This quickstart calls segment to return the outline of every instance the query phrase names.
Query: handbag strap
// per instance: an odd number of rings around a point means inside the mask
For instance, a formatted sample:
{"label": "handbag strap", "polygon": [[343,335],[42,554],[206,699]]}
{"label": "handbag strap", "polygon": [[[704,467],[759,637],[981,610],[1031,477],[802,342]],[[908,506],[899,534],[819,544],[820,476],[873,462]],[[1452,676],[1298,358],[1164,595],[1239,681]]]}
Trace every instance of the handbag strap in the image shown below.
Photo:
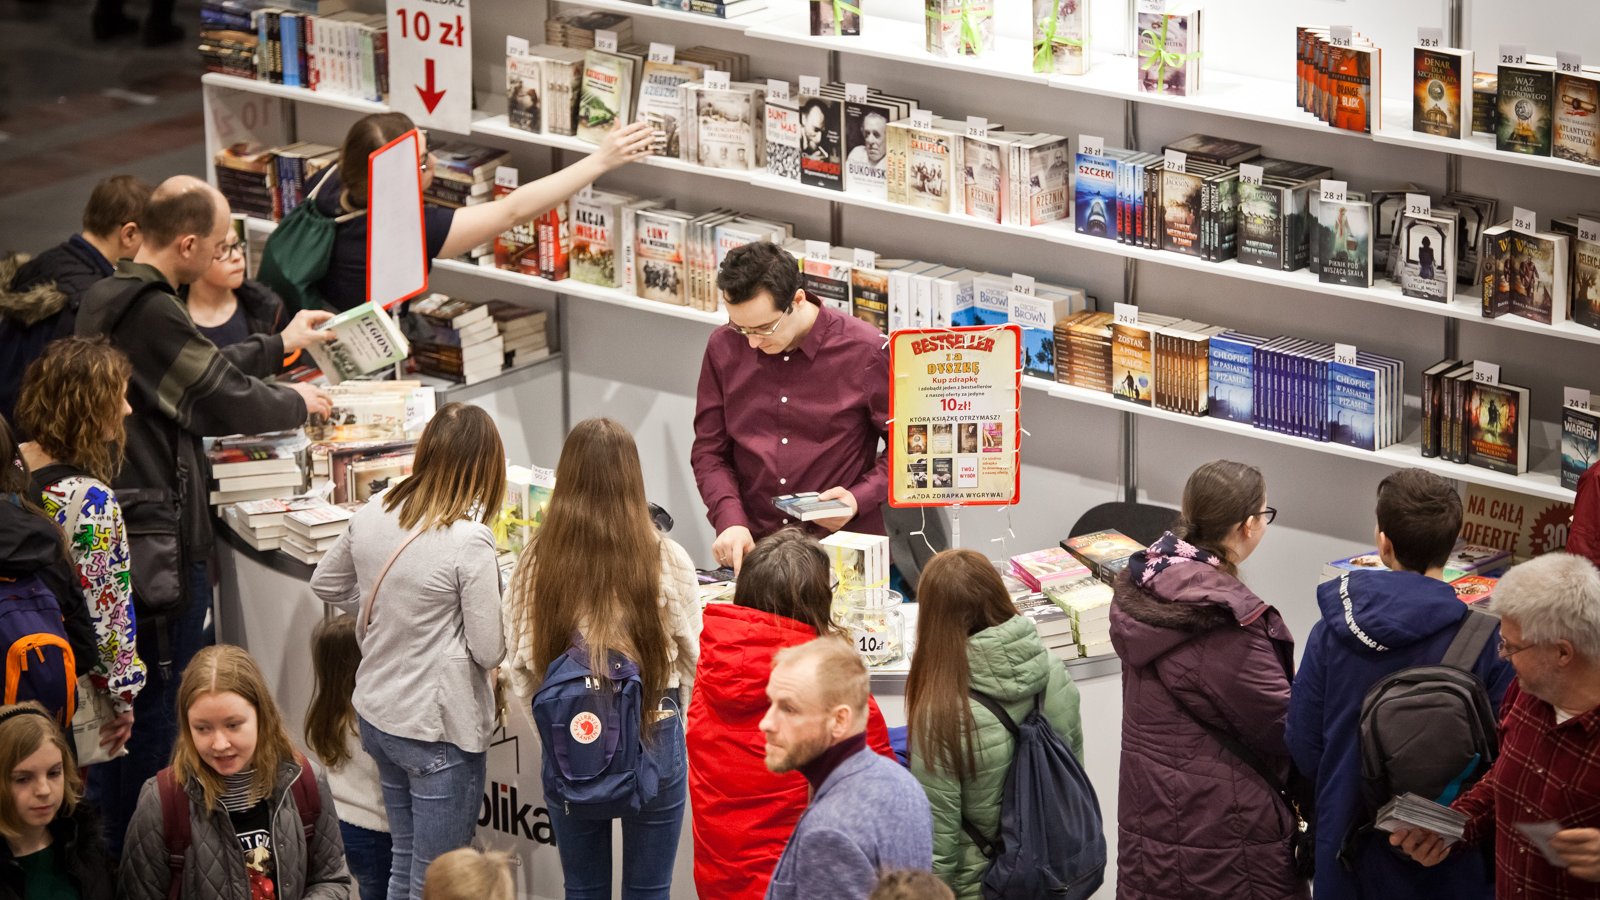
{"label": "handbag strap", "polygon": [[1259,775],[1294,815],[1298,816],[1298,810],[1284,780],[1279,778],[1259,757],[1235,736],[1219,726],[1200,717],[1176,691],[1169,688],[1169,692],[1181,710],[1232,754]]}
{"label": "handbag strap", "polygon": [[415,529],[397,546],[380,571],[362,607],[359,623],[359,637],[364,640],[370,621],[377,594],[386,576],[398,558],[407,547],[423,533],[424,528],[420,526]]}

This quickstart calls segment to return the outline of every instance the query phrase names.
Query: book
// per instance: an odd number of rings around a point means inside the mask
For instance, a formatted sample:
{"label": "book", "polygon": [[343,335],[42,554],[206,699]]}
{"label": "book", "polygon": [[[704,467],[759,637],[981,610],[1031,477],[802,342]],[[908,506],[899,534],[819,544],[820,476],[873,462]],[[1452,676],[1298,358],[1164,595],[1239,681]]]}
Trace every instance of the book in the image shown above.
{"label": "book", "polygon": [[1033,72],[1070,75],[1085,75],[1090,69],[1090,21],[1089,0],[1032,0],[1033,18],[1032,32],[1033,50]]}
{"label": "book", "polygon": [[794,494],[781,495],[773,498],[773,504],[791,518],[804,522],[851,515],[851,506],[842,500],[820,500],[818,492],[803,492]]}
{"label": "book", "polygon": [[1075,295],[1052,296],[1040,291],[1036,285],[1035,294],[1031,295],[1013,291],[1009,295],[1008,323],[1021,326],[1024,373],[1052,381],[1056,379],[1055,327],[1058,322],[1082,308],[1085,298],[1081,292]]}
{"label": "book", "polygon": [[789,100],[776,100],[769,97],[764,105],[767,173],[780,179],[799,181],[801,176],[801,132],[799,107]]}
{"label": "book", "polygon": [[1572,73],[1557,73],[1554,80],[1554,113],[1552,129],[1552,155],[1557,158],[1600,167],[1600,72],[1585,70]]}
{"label": "book", "polygon": [[944,57],[963,55],[981,55],[995,49],[995,7],[992,0],[924,0],[925,14],[925,49],[931,54]]}
{"label": "book", "polygon": [[1412,131],[1452,138],[1461,138],[1470,134],[1471,124],[1473,60],[1471,51],[1451,48],[1428,48],[1418,47],[1413,49]]}
{"label": "book", "polygon": [[862,196],[883,200],[888,199],[887,182],[887,131],[889,122],[899,119],[898,109],[891,104],[871,97],[864,103],[846,101],[844,107],[845,166],[842,189]]}
{"label": "book", "polygon": [[648,59],[642,68],[636,117],[637,121],[649,121],[660,134],[657,139],[656,154],[667,158],[681,158],[681,129],[686,113],[681,85],[696,81],[703,77],[703,67],[678,62],[668,63]]}
{"label": "book", "polygon": [[1078,560],[1062,547],[1054,547],[1011,556],[1006,567],[1009,573],[1023,582],[1033,591],[1042,591],[1045,583],[1060,577],[1088,573]]}
{"label": "book", "polygon": [[1108,529],[1061,540],[1060,545],[1084,564],[1102,581],[1109,583],[1125,568],[1129,557],[1146,548],[1126,535],[1113,529]]}
{"label": "book", "polygon": [[332,385],[346,380],[372,374],[384,368],[399,364],[409,355],[410,345],[394,321],[384,309],[369,301],[336,315],[322,326],[322,330],[333,331],[335,339],[325,344],[312,343],[306,349]]}
{"label": "book", "polygon": [[1068,218],[1071,214],[1071,177],[1073,165],[1068,139],[1057,135],[1042,133],[1027,137],[1012,146],[1013,161],[1009,167],[1013,185],[1011,191],[1012,203],[1006,221],[1011,224],[1032,227]]}
{"label": "book", "polygon": [[1496,72],[1474,72],[1472,77],[1471,132],[1478,134],[1496,135],[1498,126],[1497,93],[1498,76]]}
{"label": "book", "polygon": [[1396,231],[1396,243],[1392,261],[1404,296],[1450,303],[1456,279],[1456,217],[1403,214]]}
{"label": "book", "polygon": [[1009,198],[1008,153],[1009,137],[1002,132],[990,131],[987,137],[966,136],[961,140],[963,208],[966,215],[986,222],[999,223],[1004,222],[1004,211]]}
{"label": "book", "polygon": [[315,541],[341,534],[347,527],[354,512],[334,504],[326,503],[304,505],[302,508],[286,512],[283,522],[286,532],[294,534],[311,541]]}
{"label": "book", "polygon": [[839,531],[820,539],[820,543],[830,559],[830,567],[835,583],[835,612],[841,611],[838,607],[847,591],[867,588],[887,587],[889,576],[889,553],[888,538],[880,535],[870,535]]}
{"label": "book", "polygon": [[1116,213],[1118,167],[1114,160],[1103,156],[1088,154],[1079,151],[1075,156],[1073,187],[1074,226],[1077,233],[1116,240],[1119,236],[1119,220]]}
{"label": "book", "polygon": [[1591,396],[1590,409],[1580,409],[1564,405],[1561,411],[1561,458],[1560,481],[1562,487],[1576,491],[1579,478],[1596,462],[1600,460],[1600,414],[1593,411],[1600,408],[1600,397]]}
{"label": "book", "polygon": [[1152,391],[1154,376],[1153,334],[1155,326],[1142,322],[1138,326],[1115,322],[1111,327],[1111,392],[1114,397],[1147,406],[1152,405]]}
{"label": "book", "polygon": [[889,126],[889,152],[886,176],[888,194],[891,201],[935,212],[948,213],[964,209],[961,175],[956,168],[960,152],[961,133],[936,121],[932,127],[917,127],[906,121],[891,122]]}
{"label": "book", "polygon": [[1490,604],[1493,592],[1499,579],[1494,577],[1478,575],[1469,575],[1451,582],[1451,587],[1462,602],[1469,604],[1478,604],[1486,607]]}
{"label": "book", "polygon": [[597,144],[620,123],[630,122],[633,117],[634,58],[598,50],[590,50],[585,54],[578,105],[577,138]]}
{"label": "book", "polygon": [[1496,148],[1502,151],[1542,156],[1551,156],[1552,102],[1554,71],[1542,67],[1501,65],[1498,70]]}
{"label": "book", "polygon": [[1488,384],[1473,382],[1466,387],[1465,462],[1508,474],[1519,475],[1527,472],[1528,460],[1528,389],[1510,384]]}
{"label": "book", "polygon": [[661,209],[641,209],[636,214],[636,294],[641,298],[681,305],[686,305],[685,228],[691,216],[680,211]]}
{"label": "book", "polygon": [[1201,58],[1202,54],[1201,11],[1198,6],[1187,4],[1170,4],[1165,12],[1138,11],[1136,21],[1138,31],[1137,54],[1138,87],[1143,92],[1187,96],[1201,91]]}
{"label": "book", "polygon": [[1018,614],[1026,617],[1032,622],[1041,638],[1048,638],[1060,635],[1073,635],[1073,621],[1066,612],[1041,593],[1031,593],[1012,601]]}
{"label": "book", "polygon": [[1322,283],[1367,287],[1372,286],[1374,269],[1372,230],[1373,209],[1370,203],[1359,200],[1319,201],[1317,205],[1319,278]]}
{"label": "book", "polygon": [[842,146],[843,103],[841,98],[801,95],[799,111],[800,126],[801,184],[838,190],[843,190]]}
{"label": "book", "polygon": [[1235,422],[1248,423],[1253,422],[1254,371],[1253,364],[1254,348],[1267,342],[1267,338],[1233,331],[1228,331],[1211,337],[1208,346],[1208,413],[1213,416]]}
{"label": "book", "polygon": [[1590,328],[1600,328],[1600,242],[1586,241],[1574,234],[1570,239],[1572,243],[1572,270],[1569,280],[1571,296],[1570,314],[1573,321]]}
{"label": "book", "polygon": [[861,12],[862,0],[856,0],[852,3],[844,0],[809,0],[809,14],[810,34],[814,36],[857,36],[861,34]]}
{"label": "book", "polygon": [[599,191],[581,191],[569,201],[571,244],[569,256],[569,276],[576,281],[608,287],[621,287],[619,264],[620,220],[623,206],[635,198],[624,195]]}
{"label": "book", "polygon": [[1528,234],[1514,230],[1507,224],[1484,229],[1482,247],[1483,261],[1483,314],[1487,319],[1509,314],[1545,324],[1557,324],[1566,321],[1570,297],[1567,284],[1568,238],[1559,234],[1543,232]]}

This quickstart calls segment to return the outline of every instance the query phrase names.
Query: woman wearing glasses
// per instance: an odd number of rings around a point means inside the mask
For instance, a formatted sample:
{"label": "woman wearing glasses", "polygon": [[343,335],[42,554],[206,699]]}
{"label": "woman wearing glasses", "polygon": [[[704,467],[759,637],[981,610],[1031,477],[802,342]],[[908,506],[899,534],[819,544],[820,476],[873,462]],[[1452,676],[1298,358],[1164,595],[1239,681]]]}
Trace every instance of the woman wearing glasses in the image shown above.
{"label": "woman wearing glasses", "polygon": [[238,343],[255,334],[275,334],[282,331],[288,320],[283,302],[271,289],[257,281],[246,279],[245,243],[235,229],[225,242],[207,272],[187,289],[186,304],[197,329],[220,349]]}
{"label": "woman wearing glasses", "polygon": [[1119,897],[1252,900],[1308,897],[1308,888],[1293,867],[1290,838],[1297,822],[1262,772],[1283,783],[1291,771],[1285,736],[1294,643],[1278,612],[1238,580],[1238,566],[1255,551],[1277,511],[1266,505],[1265,479],[1254,466],[1217,460],[1198,467],[1185,484],[1179,523],[1147,549],[1134,554],[1118,578],[1111,616],[1112,642],[1123,663],[1123,722],[1118,813],[1118,893]]}

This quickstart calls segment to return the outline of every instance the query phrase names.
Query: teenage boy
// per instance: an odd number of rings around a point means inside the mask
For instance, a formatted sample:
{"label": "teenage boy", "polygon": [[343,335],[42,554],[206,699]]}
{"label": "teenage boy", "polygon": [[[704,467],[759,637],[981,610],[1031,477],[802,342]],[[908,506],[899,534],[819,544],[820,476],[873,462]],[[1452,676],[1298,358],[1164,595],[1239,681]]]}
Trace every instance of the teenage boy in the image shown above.
{"label": "teenage boy", "polygon": [[[1452,484],[1423,469],[1405,469],[1384,478],[1377,491],[1377,542],[1380,558],[1389,571],[1357,571],[1320,585],[1317,598],[1324,618],[1313,627],[1291,694],[1286,740],[1299,769],[1316,783],[1316,870],[1313,895],[1319,900],[1380,896],[1391,900],[1449,897],[1455,900],[1492,899],[1494,887],[1482,853],[1461,853],[1431,871],[1389,849],[1387,835],[1365,832],[1352,844],[1354,871],[1347,869],[1338,859],[1351,830],[1363,825],[1362,770],[1358,719],[1367,690],[1384,677],[1406,668],[1439,664],[1469,609],[1443,579],[1443,569],[1461,529],[1462,505]],[[1514,671],[1497,653],[1498,631],[1486,643],[1473,668],[1497,710]]]}

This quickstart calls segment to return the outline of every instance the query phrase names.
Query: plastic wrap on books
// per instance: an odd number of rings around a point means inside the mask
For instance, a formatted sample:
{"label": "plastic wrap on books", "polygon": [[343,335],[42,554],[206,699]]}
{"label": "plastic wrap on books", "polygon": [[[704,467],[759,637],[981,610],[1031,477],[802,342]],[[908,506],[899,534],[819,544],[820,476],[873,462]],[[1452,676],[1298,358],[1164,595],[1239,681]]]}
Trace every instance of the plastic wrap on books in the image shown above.
{"label": "plastic wrap on books", "polygon": [[1060,0],[1053,0],[1050,5],[1050,13],[1047,19],[1040,23],[1041,33],[1034,46],[1033,71],[1037,73],[1050,73],[1054,71],[1054,55],[1056,47],[1069,47],[1084,50],[1086,42],[1058,34]]}
{"label": "plastic wrap on books", "polygon": [[980,55],[984,49],[982,37],[978,30],[978,23],[994,16],[993,8],[984,9],[975,13],[973,9],[973,0],[964,0],[959,12],[935,14],[931,17],[940,23],[958,21],[960,26],[960,42],[957,52],[962,55]]}
{"label": "plastic wrap on books", "polygon": [[1200,51],[1181,53],[1168,48],[1170,15],[1162,15],[1160,31],[1148,27],[1141,30],[1141,38],[1148,38],[1151,44],[1147,49],[1144,45],[1144,39],[1140,41],[1139,55],[1143,58],[1141,69],[1154,71],[1155,92],[1164,94],[1167,90],[1166,75],[1168,68],[1181,68],[1193,59],[1198,59],[1201,55]]}
{"label": "plastic wrap on books", "polygon": [[832,35],[837,36],[843,35],[843,19],[846,14],[853,14],[858,17],[858,22],[862,14],[860,7],[842,0],[831,0],[833,28]]}

